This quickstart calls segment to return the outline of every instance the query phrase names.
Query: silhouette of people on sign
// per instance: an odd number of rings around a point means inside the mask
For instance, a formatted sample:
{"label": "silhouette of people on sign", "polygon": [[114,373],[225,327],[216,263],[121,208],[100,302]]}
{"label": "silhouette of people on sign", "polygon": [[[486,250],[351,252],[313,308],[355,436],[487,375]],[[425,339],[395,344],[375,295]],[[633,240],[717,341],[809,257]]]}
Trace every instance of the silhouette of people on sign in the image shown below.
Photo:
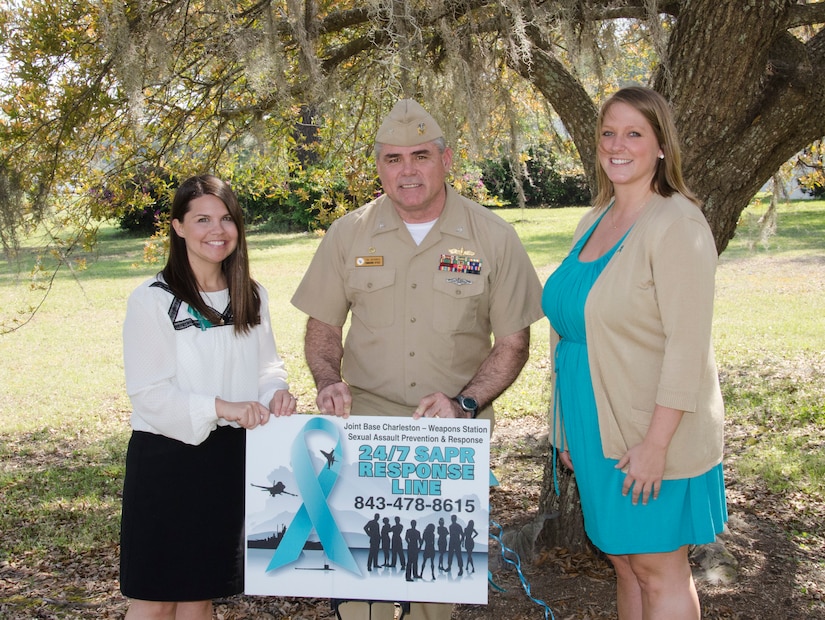
{"label": "silhouette of people on sign", "polygon": [[419,574],[423,578],[425,567],[428,559],[430,561],[431,569],[431,576],[434,581],[435,579],[434,566],[435,548],[435,525],[431,523],[425,527],[422,535],[423,543],[423,558]]}
{"label": "silhouette of people on sign", "polygon": [[274,497],[280,494],[285,494],[293,496],[297,496],[296,494],[285,491],[285,486],[283,482],[279,481],[270,486],[264,486],[251,483],[251,486],[266,490],[269,492],[270,496]]}
{"label": "silhouette of people on sign", "polygon": [[384,517],[382,521],[383,524],[381,530],[381,546],[383,553],[383,566],[390,566],[391,532],[391,525],[388,517]]}
{"label": "silhouette of people on sign", "polygon": [[410,582],[421,577],[418,571],[418,557],[421,544],[421,534],[416,528],[416,521],[412,519],[410,527],[406,532],[405,536],[405,540],[407,544],[407,552],[406,581]]}
{"label": "silhouette of people on sign", "polygon": [[469,520],[464,532],[464,546],[467,552],[467,556],[466,565],[468,572],[474,572],[474,563],[473,558],[474,540],[478,533],[475,529],[473,520]]}
{"label": "silhouette of people on sign", "polygon": [[406,565],[406,561],[403,546],[403,541],[402,537],[403,527],[401,523],[400,517],[395,516],[394,525],[390,528],[391,536],[391,545],[392,557],[390,567],[395,568],[400,559],[400,568],[404,569]]}
{"label": "silhouette of people on sign", "polygon": [[381,566],[378,562],[378,555],[380,547],[381,537],[379,522],[380,515],[376,513],[373,519],[367,522],[363,529],[369,539],[369,548],[367,562],[367,570],[371,572],[373,567],[377,568]]}
{"label": "silhouette of people on sign", "polygon": [[443,560],[444,560],[444,556],[447,550],[448,532],[448,528],[444,524],[444,519],[439,517],[437,532],[437,542],[439,554],[439,570],[441,571],[445,570]]}
{"label": "silhouette of people on sign", "polygon": [[450,572],[454,555],[456,557],[459,569],[458,576],[463,575],[462,543],[463,537],[463,528],[457,521],[457,515],[451,515],[451,524],[449,528],[448,564],[446,570]]}

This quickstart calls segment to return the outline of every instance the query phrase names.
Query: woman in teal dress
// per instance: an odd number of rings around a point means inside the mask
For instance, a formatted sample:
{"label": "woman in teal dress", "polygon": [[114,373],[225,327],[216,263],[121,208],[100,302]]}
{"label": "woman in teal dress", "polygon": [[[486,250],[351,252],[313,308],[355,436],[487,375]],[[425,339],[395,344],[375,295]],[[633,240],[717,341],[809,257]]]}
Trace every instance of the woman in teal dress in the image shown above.
{"label": "woman in teal dress", "polygon": [[678,140],[667,102],[650,88],[623,88],[606,101],[598,116],[597,135],[599,194],[577,228],[571,252],[545,284],[543,307],[552,327],[554,446],[562,463],[575,471],[588,537],[609,557],[617,573],[617,604],[620,619],[700,619],[700,607],[688,560],[688,546],[712,542],[727,520],[722,464],[723,406],[711,341],[712,311],[717,254],[708,224],[682,177]]}

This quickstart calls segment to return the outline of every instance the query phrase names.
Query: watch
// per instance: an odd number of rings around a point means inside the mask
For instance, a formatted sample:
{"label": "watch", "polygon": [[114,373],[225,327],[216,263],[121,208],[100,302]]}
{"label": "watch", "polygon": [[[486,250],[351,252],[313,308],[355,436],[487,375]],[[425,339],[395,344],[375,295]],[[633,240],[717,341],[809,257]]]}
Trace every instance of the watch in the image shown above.
{"label": "watch", "polygon": [[476,400],[471,397],[465,396],[460,394],[454,398],[459,404],[462,410],[470,414],[469,417],[473,418],[477,417],[479,412],[478,408],[478,404]]}

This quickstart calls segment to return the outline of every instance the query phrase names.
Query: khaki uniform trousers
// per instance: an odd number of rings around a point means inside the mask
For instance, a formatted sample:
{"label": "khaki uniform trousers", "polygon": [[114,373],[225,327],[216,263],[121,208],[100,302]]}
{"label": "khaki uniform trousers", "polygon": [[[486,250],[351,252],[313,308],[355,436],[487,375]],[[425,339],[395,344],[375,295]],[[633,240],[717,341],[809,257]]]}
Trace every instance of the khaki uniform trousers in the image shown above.
{"label": "khaki uniform trousers", "polygon": [[[339,604],[339,613],[343,620],[394,620],[395,608],[394,603],[380,602],[372,604],[371,609],[369,604],[361,601],[352,601]],[[450,620],[452,613],[453,605],[442,603],[423,603],[411,602],[410,607],[410,613],[404,616],[404,620]]]}

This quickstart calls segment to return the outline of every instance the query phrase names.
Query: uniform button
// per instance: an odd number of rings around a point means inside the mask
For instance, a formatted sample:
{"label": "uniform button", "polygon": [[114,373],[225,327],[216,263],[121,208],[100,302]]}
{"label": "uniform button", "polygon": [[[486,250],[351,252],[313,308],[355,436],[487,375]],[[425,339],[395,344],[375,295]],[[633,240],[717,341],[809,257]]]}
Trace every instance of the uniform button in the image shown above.
{"label": "uniform button", "polygon": [[410,320],[411,323],[415,323],[416,322],[416,318],[414,317],[413,316]]}
{"label": "uniform button", "polygon": [[416,382],[411,382],[409,386],[413,388],[416,387]]}
{"label": "uniform button", "polygon": [[368,289],[371,289],[373,285],[372,283],[368,283],[367,286]]}
{"label": "uniform button", "polygon": [[414,284],[411,284],[411,288],[414,289],[418,288],[416,283],[412,283]]}
{"label": "uniform button", "polygon": [[414,357],[415,356],[415,352],[410,352],[409,355],[410,357]]}
{"label": "uniform button", "polygon": [[455,292],[455,294],[460,296],[462,293],[463,292],[459,289],[458,288]]}

